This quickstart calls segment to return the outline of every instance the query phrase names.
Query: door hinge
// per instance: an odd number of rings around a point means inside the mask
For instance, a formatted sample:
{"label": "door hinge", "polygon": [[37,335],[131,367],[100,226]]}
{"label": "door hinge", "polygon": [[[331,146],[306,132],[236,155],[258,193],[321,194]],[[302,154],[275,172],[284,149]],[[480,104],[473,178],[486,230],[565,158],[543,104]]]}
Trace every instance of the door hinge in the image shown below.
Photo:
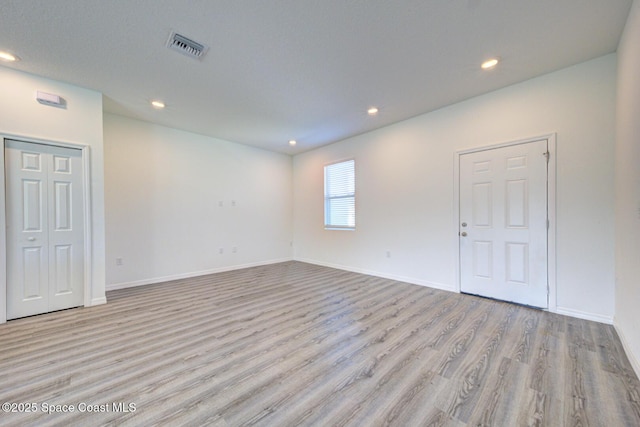
{"label": "door hinge", "polygon": [[547,151],[544,153],[543,154],[545,157],[547,161],[548,164],[549,162],[550,157],[550,153],[551,152]]}
{"label": "door hinge", "polygon": [[550,226],[550,222],[548,218],[546,222],[547,230],[549,230]]}

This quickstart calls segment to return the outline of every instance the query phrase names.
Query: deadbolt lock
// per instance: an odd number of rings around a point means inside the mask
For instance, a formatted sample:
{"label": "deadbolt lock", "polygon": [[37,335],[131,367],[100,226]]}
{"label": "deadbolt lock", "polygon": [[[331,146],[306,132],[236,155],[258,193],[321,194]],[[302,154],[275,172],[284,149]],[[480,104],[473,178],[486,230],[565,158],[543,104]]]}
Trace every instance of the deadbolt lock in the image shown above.
{"label": "deadbolt lock", "polygon": [[460,235],[463,237],[466,237],[467,235],[467,233],[463,231],[463,233],[462,231]]}
{"label": "deadbolt lock", "polygon": [[466,221],[465,223],[464,221],[461,225],[463,226],[461,227],[466,227],[467,225]]}

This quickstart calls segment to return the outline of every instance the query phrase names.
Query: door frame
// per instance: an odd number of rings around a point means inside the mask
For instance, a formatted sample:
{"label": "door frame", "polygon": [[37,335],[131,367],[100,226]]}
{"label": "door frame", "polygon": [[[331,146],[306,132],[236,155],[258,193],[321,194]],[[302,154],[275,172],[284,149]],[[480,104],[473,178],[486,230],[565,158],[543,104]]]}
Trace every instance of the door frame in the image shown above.
{"label": "door frame", "polygon": [[500,143],[472,148],[456,150],[454,154],[454,203],[453,230],[455,254],[455,291],[461,294],[460,240],[459,236],[460,212],[460,157],[465,154],[529,143],[546,139],[548,143],[549,160],[547,171],[547,218],[549,222],[547,233],[547,272],[548,294],[548,306],[547,311],[556,312],[557,308],[556,273],[556,133],[548,133],[540,136]]}
{"label": "door frame", "polygon": [[6,220],[5,155],[6,139],[65,148],[79,149],[81,153],[81,159],[83,171],[82,183],[83,187],[84,258],[84,293],[83,298],[85,306],[91,306],[92,274],[92,253],[93,241],[92,237],[91,184],[91,157],[90,146],[85,144],[44,139],[1,133],[0,138],[0,198],[3,202],[3,207],[0,211],[0,246],[4,251],[4,256],[0,256],[0,324],[7,322],[7,293]]}

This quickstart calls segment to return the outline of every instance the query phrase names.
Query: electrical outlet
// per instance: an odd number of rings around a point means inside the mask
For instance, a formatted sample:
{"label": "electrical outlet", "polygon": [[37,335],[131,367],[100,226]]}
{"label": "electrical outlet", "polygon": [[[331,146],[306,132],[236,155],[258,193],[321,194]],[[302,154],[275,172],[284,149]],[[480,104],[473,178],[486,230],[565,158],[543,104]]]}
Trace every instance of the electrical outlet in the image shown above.
{"label": "electrical outlet", "polygon": [[219,248],[219,254],[224,254],[224,248]]}
{"label": "electrical outlet", "polygon": [[232,249],[232,253],[237,253],[238,249],[235,245]]}
{"label": "electrical outlet", "polygon": [[391,258],[391,253],[390,251],[386,251],[386,256],[387,258]]}
{"label": "electrical outlet", "polygon": [[219,207],[223,207],[224,204],[223,201],[218,201],[218,205]]}
{"label": "electrical outlet", "polygon": [[122,266],[123,264],[123,258],[119,257],[118,256],[115,260],[116,266]]}

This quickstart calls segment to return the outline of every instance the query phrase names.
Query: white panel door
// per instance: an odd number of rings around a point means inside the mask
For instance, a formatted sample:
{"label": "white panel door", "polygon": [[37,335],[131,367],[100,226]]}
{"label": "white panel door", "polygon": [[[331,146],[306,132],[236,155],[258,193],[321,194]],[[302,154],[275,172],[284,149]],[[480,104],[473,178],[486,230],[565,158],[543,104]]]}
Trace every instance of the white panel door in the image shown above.
{"label": "white panel door", "polygon": [[548,145],[546,139],[538,141],[460,155],[460,267],[461,291],[468,293],[544,308],[548,306],[547,255],[547,159]]}
{"label": "white panel door", "polygon": [[82,173],[81,150],[8,140],[5,145],[7,244],[7,318],[12,319],[82,305],[84,288],[84,235]]}

